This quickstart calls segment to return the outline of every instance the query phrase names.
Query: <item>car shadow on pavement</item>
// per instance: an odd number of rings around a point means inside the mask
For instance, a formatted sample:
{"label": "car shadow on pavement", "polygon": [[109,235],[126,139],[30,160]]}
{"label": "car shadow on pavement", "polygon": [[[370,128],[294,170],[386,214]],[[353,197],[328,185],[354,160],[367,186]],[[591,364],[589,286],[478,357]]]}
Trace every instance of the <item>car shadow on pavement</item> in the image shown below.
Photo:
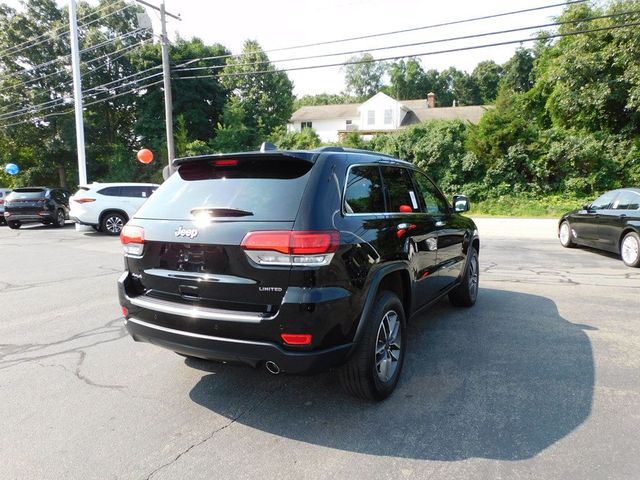
{"label": "car shadow on pavement", "polygon": [[561,317],[554,302],[545,297],[493,289],[481,289],[476,307],[469,309],[456,309],[443,300],[427,314],[415,318],[409,325],[409,348],[401,380],[395,393],[383,403],[370,403],[351,398],[342,392],[334,375],[330,373],[304,377],[270,376],[263,371],[193,360],[186,361],[189,366],[212,372],[201,378],[189,394],[193,401],[240,424],[289,439],[341,450],[384,456],[451,461],[475,457],[505,460],[529,459],[569,434],[586,420],[591,410],[594,381],[594,366],[590,341],[584,331],[593,327],[571,323]]}

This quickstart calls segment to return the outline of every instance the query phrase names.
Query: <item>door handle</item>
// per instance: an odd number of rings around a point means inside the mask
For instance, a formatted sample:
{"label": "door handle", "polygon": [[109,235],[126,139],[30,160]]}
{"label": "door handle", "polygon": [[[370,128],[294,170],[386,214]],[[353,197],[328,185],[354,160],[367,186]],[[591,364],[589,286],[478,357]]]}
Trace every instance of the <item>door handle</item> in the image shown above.
{"label": "door handle", "polygon": [[418,227],[414,224],[412,224],[402,223],[397,225],[397,230],[396,234],[398,238],[402,238],[406,233],[408,230],[412,230]]}

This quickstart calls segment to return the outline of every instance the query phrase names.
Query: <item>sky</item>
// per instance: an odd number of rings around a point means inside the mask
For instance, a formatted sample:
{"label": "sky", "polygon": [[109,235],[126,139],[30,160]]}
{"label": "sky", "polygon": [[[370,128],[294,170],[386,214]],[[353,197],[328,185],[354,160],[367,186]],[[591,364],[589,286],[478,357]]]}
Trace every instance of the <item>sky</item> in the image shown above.
{"label": "sky", "polygon": [[[261,1],[243,0],[216,2],[209,0],[166,0],[167,11],[181,15],[182,21],[170,20],[168,32],[188,38],[195,36],[207,42],[223,44],[235,54],[240,53],[245,39],[254,39],[266,50],[425,26],[444,22],[561,3],[557,0],[453,0],[443,1],[421,0],[324,0],[317,2],[282,0]],[[270,53],[269,57],[280,68],[284,68],[344,62],[353,54],[299,61],[277,62],[281,59],[353,51],[366,51],[373,48],[386,47],[551,23],[554,16],[561,14],[562,6],[550,9],[476,22],[322,46]],[[420,57],[424,69],[434,68],[441,70],[451,66],[471,72],[479,61],[490,59],[502,64],[513,54],[518,44],[505,46]],[[339,93],[344,90],[344,72],[336,67],[287,72],[294,83],[294,93],[299,96],[306,94]],[[530,38],[536,30],[428,45],[388,49],[370,53],[376,58],[409,55],[474,45]]]}
{"label": "sky", "polygon": [[[275,49],[419,27],[457,20],[561,3],[561,0],[451,0],[445,1],[423,0],[324,0],[317,2],[307,2],[299,0],[234,0],[230,1],[198,0],[166,0],[166,11],[182,16],[180,21],[169,18],[168,29],[171,39],[178,34],[184,38],[198,37],[206,43],[221,43],[235,54],[240,53],[245,39],[257,40],[278,68],[282,69],[343,62],[355,54],[346,52],[365,52],[375,48],[386,48],[372,53],[375,58],[422,54],[442,50],[483,44],[531,38],[535,30],[471,39],[407,47],[396,47],[401,45],[438,40],[459,36],[548,24],[562,11],[562,7],[553,8],[487,20],[366,39],[269,53]],[[513,53],[519,44],[425,56],[420,57],[424,70],[434,68],[440,70],[453,66],[470,73],[479,61],[490,59],[503,64]],[[298,96],[323,93],[341,93],[344,89],[344,71],[337,67],[287,72],[294,84],[294,93]],[[333,57],[291,61],[281,60],[341,52]],[[159,32],[160,25],[158,12],[147,9],[154,25],[154,31]],[[15,7],[19,0],[3,0]],[[161,0],[146,0],[159,6]],[[60,5],[66,5],[68,0],[59,0]]]}

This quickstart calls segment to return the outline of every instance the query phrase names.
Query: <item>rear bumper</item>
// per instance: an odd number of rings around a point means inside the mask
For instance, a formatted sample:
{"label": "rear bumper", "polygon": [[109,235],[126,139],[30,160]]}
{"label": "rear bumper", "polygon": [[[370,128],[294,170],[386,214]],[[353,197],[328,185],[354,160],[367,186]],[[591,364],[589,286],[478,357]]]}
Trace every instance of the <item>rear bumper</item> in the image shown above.
{"label": "rear bumper", "polygon": [[162,327],[130,317],[126,322],[126,328],[135,341],[148,342],[182,354],[206,359],[244,364],[256,367],[270,360],[277,364],[283,373],[306,373],[323,370],[342,363],[351,348],[351,344],[343,345],[325,350],[309,352],[295,352],[285,351],[276,344],[224,338],[199,334]]}
{"label": "rear bumper", "polygon": [[[270,361],[275,362],[282,372],[294,374],[307,373],[325,370],[344,363],[353,347],[353,343],[346,342],[333,346],[321,347],[310,350],[308,346],[296,351],[295,347],[287,348],[277,342],[217,335],[227,323],[242,325],[242,337],[257,330],[261,324],[279,336],[279,323],[275,321],[275,317],[260,319],[258,315],[193,307],[156,300],[128,293],[129,272],[124,272],[118,282],[120,304],[127,308],[126,328],[135,341],[151,343],[181,354],[205,359],[245,364],[255,367]],[[321,317],[316,317],[318,322],[327,322],[327,316],[323,312]],[[206,329],[195,330],[199,326],[206,325]]]}
{"label": "rear bumper", "polygon": [[10,221],[30,222],[34,222],[53,221],[55,218],[55,212],[50,212],[38,214],[34,213],[17,213],[5,212],[4,215],[5,220]]}
{"label": "rear bumper", "polygon": [[99,224],[95,223],[89,222],[82,220],[76,216],[70,215],[69,217],[71,221],[72,221],[78,224],[88,226],[96,226]]}

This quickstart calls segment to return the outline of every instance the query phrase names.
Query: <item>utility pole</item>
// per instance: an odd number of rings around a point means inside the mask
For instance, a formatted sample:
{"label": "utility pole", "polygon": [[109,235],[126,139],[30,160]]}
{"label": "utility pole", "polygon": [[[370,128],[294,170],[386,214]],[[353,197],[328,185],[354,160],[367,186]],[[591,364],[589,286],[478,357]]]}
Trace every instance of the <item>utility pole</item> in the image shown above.
{"label": "utility pole", "polygon": [[173,129],[173,111],[171,85],[169,48],[170,44],[167,33],[166,26],[166,17],[169,16],[180,21],[182,19],[178,16],[165,11],[165,0],[161,0],[160,8],[143,0],[135,0],[136,2],[160,12],[161,22],[161,40],[165,105],[165,118],[167,142],[168,163],[167,170],[170,176],[173,172],[172,162],[175,156],[175,149]]}
{"label": "utility pole", "polygon": [[76,7],[76,0],[69,0],[69,14],[72,64],[74,93],[75,113],[76,134],[79,178],[79,185],[83,185],[87,184],[87,178],[86,159],[83,116],[83,109],[82,88],[80,70],[80,61],[77,22]]}
{"label": "utility pole", "polygon": [[173,173],[172,162],[175,156],[175,151],[173,125],[173,109],[171,85],[170,70],[169,45],[169,41],[166,28],[166,20],[165,1],[162,0],[160,8],[161,23],[162,27],[161,40],[162,53],[163,75],[164,86],[165,108],[166,133],[167,139],[168,165],[168,177]]}

